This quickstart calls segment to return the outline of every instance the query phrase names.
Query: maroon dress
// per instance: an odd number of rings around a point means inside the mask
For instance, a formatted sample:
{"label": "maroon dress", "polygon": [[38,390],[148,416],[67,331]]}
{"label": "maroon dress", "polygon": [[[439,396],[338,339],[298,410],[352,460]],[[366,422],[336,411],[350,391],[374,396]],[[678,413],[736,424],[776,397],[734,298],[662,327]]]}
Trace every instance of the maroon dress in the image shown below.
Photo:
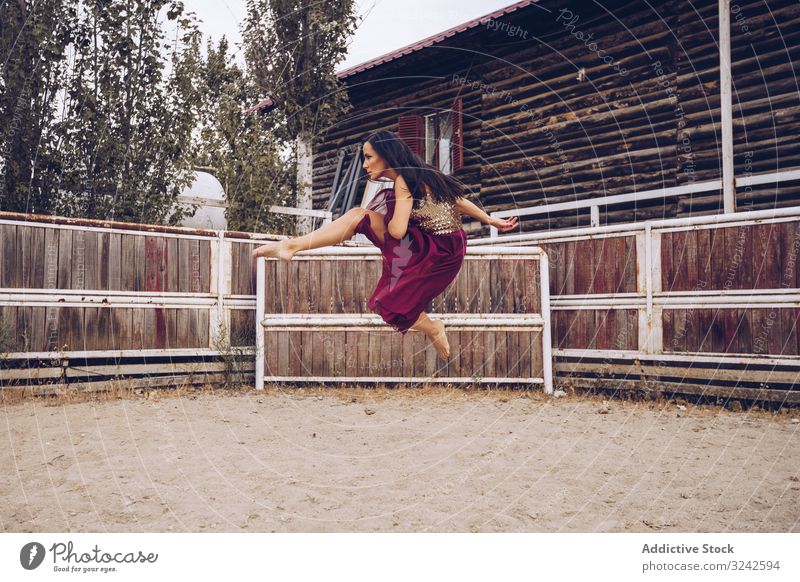
{"label": "maroon dress", "polygon": [[[371,227],[370,216],[365,216],[357,226],[356,232],[363,234],[380,249],[383,261],[382,275],[368,302],[368,307],[396,330],[405,334],[432,300],[444,291],[455,278],[460,270],[466,252],[467,238],[461,224],[460,217],[452,204],[436,203],[428,196],[421,203],[415,202],[405,236],[399,240],[392,237],[387,230],[383,244]],[[387,188],[379,192],[366,208],[384,214],[384,224],[388,226],[394,212],[395,203],[394,190]]]}

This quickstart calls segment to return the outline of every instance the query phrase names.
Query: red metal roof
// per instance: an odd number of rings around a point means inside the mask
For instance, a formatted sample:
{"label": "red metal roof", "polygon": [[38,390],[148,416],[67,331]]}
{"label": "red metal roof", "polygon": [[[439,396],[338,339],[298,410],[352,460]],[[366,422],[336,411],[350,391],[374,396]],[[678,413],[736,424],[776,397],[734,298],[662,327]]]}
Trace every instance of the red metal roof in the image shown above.
{"label": "red metal roof", "polygon": [[258,112],[265,113],[272,109],[276,105],[270,97],[267,97],[254,106],[246,110],[241,112],[241,117],[246,117],[251,114]]}
{"label": "red metal roof", "polygon": [[343,79],[377,66],[439,43],[446,39],[491,20],[538,2],[538,0],[524,0],[511,5],[481,17],[472,20],[399,49],[366,62],[336,73],[339,79]]}

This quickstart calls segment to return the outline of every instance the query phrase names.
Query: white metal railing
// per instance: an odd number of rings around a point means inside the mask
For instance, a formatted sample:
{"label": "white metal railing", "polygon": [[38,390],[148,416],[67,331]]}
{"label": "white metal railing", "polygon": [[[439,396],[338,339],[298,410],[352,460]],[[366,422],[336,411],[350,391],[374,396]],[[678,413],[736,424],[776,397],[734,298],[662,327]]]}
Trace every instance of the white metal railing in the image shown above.
{"label": "white metal railing", "polygon": [[[672,198],[683,195],[704,192],[718,191],[722,189],[722,180],[712,180],[674,187],[664,188],[603,197],[512,209],[492,212],[490,216],[497,218],[501,218],[513,216],[526,216],[548,214],[563,211],[590,208],[590,228],[599,227],[599,208],[611,205],[648,200]],[[777,183],[800,179],[800,169],[785,170],[785,171],[750,174],[736,178],[735,183],[737,188],[770,183]],[[495,227],[490,227],[490,238],[498,238],[498,232]]]}
{"label": "white metal railing", "polygon": [[331,223],[332,219],[332,212],[328,211],[278,206],[273,205],[269,207],[270,212],[281,214],[304,217],[323,218],[323,224]]}
{"label": "white metal railing", "polygon": [[[539,260],[540,294],[540,314],[470,314],[458,313],[436,314],[449,326],[467,330],[484,330],[488,326],[506,327],[510,329],[534,327],[541,330],[542,356],[542,378],[435,377],[314,377],[270,377],[274,381],[298,381],[312,379],[316,381],[387,382],[407,382],[424,381],[462,383],[476,382],[499,383],[541,383],[546,394],[553,394],[552,361],[552,342],[549,285],[549,262],[547,254],[539,247],[483,247],[468,249],[466,259],[488,258],[508,256],[532,256]],[[266,299],[266,258],[257,259],[256,314],[256,348],[255,352],[256,388],[263,389],[265,382],[265,341],[266,329],[302,330],[311,331],[333,328],[340,329],[348,328],[371,329],[382,327],[388,328],[378,316],[371,314],[280,314],[266,313],[264,308]],[[294,260],[312,260],[316,257],[347,257],[351,258],[379,256],[379,249],[372,247],[328,247],[298,253]]]}

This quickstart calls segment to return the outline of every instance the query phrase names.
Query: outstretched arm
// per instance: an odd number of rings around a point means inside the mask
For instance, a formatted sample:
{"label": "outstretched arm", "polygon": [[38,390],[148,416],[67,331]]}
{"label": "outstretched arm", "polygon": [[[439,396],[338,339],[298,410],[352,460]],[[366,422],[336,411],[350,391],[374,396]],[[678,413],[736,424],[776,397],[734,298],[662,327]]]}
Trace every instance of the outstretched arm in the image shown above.
{"label": "outstretched arm", "polygon": [[461,197],[457,200],[456,207],[461,213],[476,219],[485,224],[496,227],[499,232],[504,232],[514,229],[518,224],[518,217],[512,217],[505,219],[495,219],[490,216],[475,204],[463,197]]}

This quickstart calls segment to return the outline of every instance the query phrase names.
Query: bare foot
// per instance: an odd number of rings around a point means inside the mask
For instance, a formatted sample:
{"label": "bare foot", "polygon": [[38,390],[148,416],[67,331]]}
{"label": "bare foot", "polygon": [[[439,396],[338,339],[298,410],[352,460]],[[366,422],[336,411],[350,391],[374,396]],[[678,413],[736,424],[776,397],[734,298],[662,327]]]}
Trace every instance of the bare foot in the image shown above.
{"label": "bare foot", "polygon": [[278,242],[272,243],[258,247],[252,251],[253,258],[263,257],[272,258],[277,258],[287,262],[291,261],[295,253],[289,248],[288,241],[284,240]]}
{"label": "bare foot", "polygon": [[431,325],[432,333],[428,336],[441,359],[448,359],[450,354],[450,349],[445,330],[445,327],[442,321],[438,320],[431,320]]}

